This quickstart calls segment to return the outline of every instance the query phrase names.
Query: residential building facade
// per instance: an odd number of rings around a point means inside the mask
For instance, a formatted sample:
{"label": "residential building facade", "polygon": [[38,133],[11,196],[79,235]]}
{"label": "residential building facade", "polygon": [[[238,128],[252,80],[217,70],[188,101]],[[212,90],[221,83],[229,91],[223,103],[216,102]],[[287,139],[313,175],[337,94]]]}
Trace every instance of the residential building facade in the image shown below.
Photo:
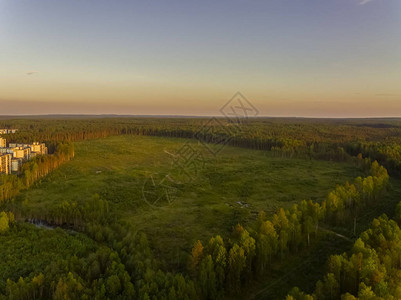
{"label": "residential building facade", "polygon": [[17,132],[19,130],[17,129],[0,129],[0,134],[12,134]]}
{"label": "residential building facade", "polygon": [[0,138],[0,173],[4,173],[9,174],[12,172],[19,172],[23,163],[36,156],[37,155],[44,155],[48,154],[48,149],[44,143],[34,142],[31,144],[27,144],[9,143],[7,148],[7,143],[4,138]]}
{"label": "residential building facade", "polygon": [[10,174],[11,172],[11,165],[12,155],[10,154],[0,154],[0,173]]}

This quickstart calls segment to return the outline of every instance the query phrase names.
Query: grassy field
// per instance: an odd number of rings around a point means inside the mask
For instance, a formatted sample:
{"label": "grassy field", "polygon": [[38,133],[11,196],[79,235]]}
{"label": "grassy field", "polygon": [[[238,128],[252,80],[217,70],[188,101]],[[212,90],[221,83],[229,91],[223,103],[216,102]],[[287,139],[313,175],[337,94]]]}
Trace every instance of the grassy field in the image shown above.
{"label": "grassy field", "polygon": [[[164,205],[156,208],[149,206],[143,197],[143,185],[152,176],[157,177],[167,175],[171,167],[171,155],[183,146],[186,140],[155,137],[129,136],[118,136],[108,138],[75,143],[76,158],[55,171],[36,186],[21,193],[18,198],[26,210],[38,211],[58,205],[63,201],[84,201],[90,198],[96,193],[108,200],[121,219],[131,222],[139,229],[146,233],[156,254],[163,260],[168,261],[171,267],[180,267],[193,243],[196,239],[207,240],[216,233],[226,237],[237,222],[245,224],[254,220],[260,209],[270,214],[280,207],[288,207],[304,199],[322,200],[335,186],[353,180],[356,176],[361,175],[354,165],[347,163],[283,158],[274,156],[269,152],[227,147],[217,156],[205,155],[205,165],[198,169],[199,174],[192,182],[181,185],[173,202],[168,206]],[[201,147],[193,141],[192,147]]]}

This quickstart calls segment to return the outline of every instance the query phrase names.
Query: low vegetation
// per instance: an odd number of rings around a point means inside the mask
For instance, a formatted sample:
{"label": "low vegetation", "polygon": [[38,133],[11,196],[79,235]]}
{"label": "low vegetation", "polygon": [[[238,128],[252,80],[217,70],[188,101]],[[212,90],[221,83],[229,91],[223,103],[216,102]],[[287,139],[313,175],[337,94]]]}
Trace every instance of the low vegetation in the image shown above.
{"label": "low vegetation", "polygon": [[[398,225],[384,216],[376,218],[368,230],[369,219],[386,212],[398,202],[393,191],[399,189],[398,180],[389,177],[386,167],[393,178],[399,175],[399,124],[397,120],[354,121],[294,120],[259,119],[251,122],[233,137],[228,129],[232,123],[207,132],[209,152],[218,152],[217,156],[205,155],[205,164],[198,170],[196,179],[187,184],[175,183],[178,192],[171,205],[150,206],[144,200],[143,185],[148,179],[168,175],[171,169],[171,157],[184,143],[183,137],[188,138],[194,148],[201,146],[193,139],[204,119],[159,119],[53,120],[2,120],[4,127],[20,127],[19,133],[6,138],[16,141],[35,138],[47,141],[50,150],[56,153],[47,160],[30,162],[20,177],[4,177],[1,188],[10,187],[8,180],[15,183],[1,203],[0,226],[1,253],[6,257],[0,272],[0,292],[3,298],[24,299],[206,299],[259,297],[284,298],[291,283],[283,285],[272,294],[270,290],[274,281],[284,281],[274,274],[279,268],[297,274],[299,265],[316,270],[316,265],[298,264],[296,258],[314,254],[315,249],[323,249],[322,260],[328,254],[348,252],[329,258],[327,274],[316,272],[308,277],[309,283],[323,277],[312,291],[308,285],[292,289],[287,299],[338,299],[371,298],[396,299],[398,294],[397,276],[399,268],[396,255]],[[241,147],[226,147],[220,153],[221,142]],[[248,293],[255,288],[260,292]],[[397,208],[396,220],[401,209]]]}

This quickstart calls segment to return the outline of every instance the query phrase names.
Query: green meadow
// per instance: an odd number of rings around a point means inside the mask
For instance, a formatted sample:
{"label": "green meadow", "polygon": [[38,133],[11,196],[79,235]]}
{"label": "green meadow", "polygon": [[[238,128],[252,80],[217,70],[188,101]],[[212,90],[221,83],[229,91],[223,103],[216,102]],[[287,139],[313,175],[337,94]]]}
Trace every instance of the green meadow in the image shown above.
{"label": "green meadow", "polygon": [[304,199],[321,200],[338,184],[342,184],[353,179],[361,174],[353,164],[324,161],[277,157],[270,152],[231,147],[227,146],[215,156],[211,155],[193,140],[189,142],[192,147],[202,150],[204,163],[197,167],[197,175],[190,181],[181,182],[175,185],[176,190],[170,204],[163,202],[151,207],[146,200],[147,183],[153,178],[156,183],[173,169],[172,156],[188,141],[183,139],[137,136],[117,136],[106,138],[75,143],[75,158],[53,172],[34,187],[22,192],[18,198],[24,210],[33,212],[37,215],[59,205],[64,201],[83,202],[97,194],[109,201],[111,209],[119,218],[135,225],[138,230],[146,233],[157,256],[172,266],[180,267],[193,244],[198,239],[206,241],[213,236],[219,234],[226,238],[237,223],[246,224],[253,221],[261,209],[270,215],[281,207],[287,208]]}

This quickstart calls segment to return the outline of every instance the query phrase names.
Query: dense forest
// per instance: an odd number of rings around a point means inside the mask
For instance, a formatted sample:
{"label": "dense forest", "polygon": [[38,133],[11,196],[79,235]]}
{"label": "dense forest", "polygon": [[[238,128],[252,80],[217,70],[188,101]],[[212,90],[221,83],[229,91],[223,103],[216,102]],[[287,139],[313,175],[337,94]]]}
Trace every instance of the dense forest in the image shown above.
{"label": "dense forest", "polygon": [[[318,120],[296,119],[257,119],[234,125],[223,118],[214,123],[202,118],[181,119],[171,118],[51,119],[26,119],[0,120],[0,128],[19,128],[18,133],[5,136],[8,141],[19,142],[38,140],[47,142],[51,155],[37,157],[25,164],[19,176],[3,175],[0,182],[0,200],[3,210],[0,214],[0,251],[3,255],[0,268],[0,298],[12,299],[212,299],[235,298],[248,288],[254,279],[268,273],[272,262],[283,261],[288,257],[309,248],[324,227],[337,226],[345,222],[354,224],[354,235],[358,218],[370,207],[375,207],[390,188],[388,175],[398,177],[401,173],[401,120]],[[186,269],[179,272],[166,270],[154,255],[145,235],[118,219],[109,202],[96,194],[84,201],[65,201],[54,209],[44,209],[41,215],[33,215],[28,211],[23,211],[12,203],[19,192],[36,184],[54,169],[75,156],[73,142],[122,134],[145,135],[184,138],[202,138],[207,141],[272,152],[277,156],[351,162],[366,175],[333,188],[326,198],[315,201],[302,199],[290,209],[279,208],[270,218],[261,210],[252,224],[233,226],[230,238],[224,240],[220,234],[207,241],[196,241],[189,256]],[[362,233],[349,253],[331,256],[327,264],[327,275],[316,284],[316,289],[311,296],[294,287],[286,299],[398,299],[401,294],[399,285],[401,232],[397,224],[400,220],[401,204],[397,208],[395,221],[383,216],[373,221],[371,228]],[[41,220],[45,226],[60,226],[56,229],[44,230],[23,222],[24,219]],[[16,250],[26,244],[33,245],[23,252],[34,259],[20,261]],[[45,255],[40,255],[46,249],[52,249]]]}
{"label": "dense forest", "polygon": [[401,299],[400,272],[400,261],[401,234],[400,223],[401,201],[396,208],[396,215],[395,220],[390,219],[385,215],[373,220],[369,229],[363,232],[357,240],[349,253],[331,256],[327,262],[327,273],[322,280],[317,281],[315,292],[311,295],[303,293],[298,287],[294,288],[285,299],[289,300],[296,299],[302,300],[307,299],[345,299],[349,300],[354,299]]}
{"label": "dense forest", "polygon": [[104,137],[112,135],[128,134],[188,138],[195,138],[201,136],[205,141],[255,149],[278,151],[280,155],[305,157],[319,159],[343,160],[350,156],[355,156],[360,153],[364,156],[383,164],[391,173],[399,175],[401,164],[401,121],[397,119],[315,119],[291,118],[287,119],[275,118],[264,118],[248,119],[239,124],[233,124],[230,120],[223,118],[206,119],[202,118],[95,118],[88,119],[74,118],[67,118],[61,119],[24,119],[0,120],[0,128],[19,128],[18,133],[4,136],[11,142],[27,142],[33,139],[46,142],[50,150],[54,152],[57,142],[74,141]]}

